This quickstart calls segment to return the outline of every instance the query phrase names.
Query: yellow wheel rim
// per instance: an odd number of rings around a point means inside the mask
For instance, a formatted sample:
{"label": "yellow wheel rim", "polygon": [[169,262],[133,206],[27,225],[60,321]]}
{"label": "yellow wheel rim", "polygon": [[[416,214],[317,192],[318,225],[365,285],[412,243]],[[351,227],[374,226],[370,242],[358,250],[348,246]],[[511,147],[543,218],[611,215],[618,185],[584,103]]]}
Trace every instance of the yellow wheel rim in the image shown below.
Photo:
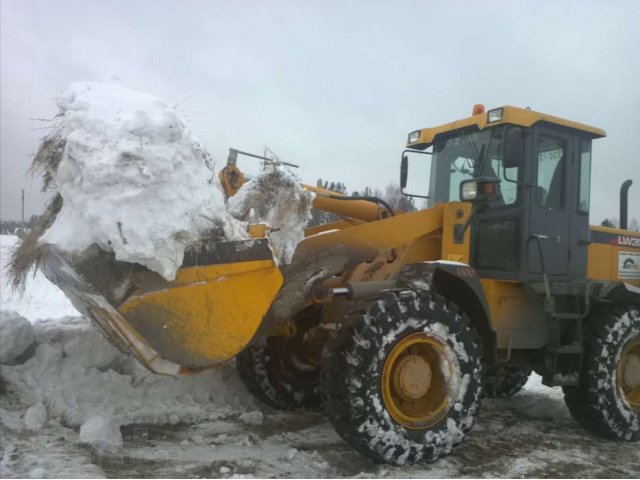
{"label": "yellow wheel rim", "polygon": [[640,338],[636,338],[627,344],[621,355],[617,373],[617,381],[618,387],[621,391],[626,402],[635,410],[640,411]]}
{"label": "yellow wheel rim", "polygon": [[404,338],[397,343],[386,358],[382,376],[382,394],[387,411],[396,422],[410,429],[425,429],[439,422],[448,412],[453,402],[451,396],[457,392],[451,392],[452,381],[456,360],[453,352],[447,344],[438,339],[423,333],[415,333]]}

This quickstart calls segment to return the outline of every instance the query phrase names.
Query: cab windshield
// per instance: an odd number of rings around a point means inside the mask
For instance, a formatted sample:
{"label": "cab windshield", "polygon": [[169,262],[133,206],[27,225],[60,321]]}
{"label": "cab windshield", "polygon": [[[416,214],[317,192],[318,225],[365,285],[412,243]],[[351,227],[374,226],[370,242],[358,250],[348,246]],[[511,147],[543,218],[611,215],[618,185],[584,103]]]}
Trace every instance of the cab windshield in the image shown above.
{"label": "cab windshield", "polygon": [[518,177],[518,167],[502,168],[504,124],[480,131],[476,129],[466,129],[436,139],[433,145],[433,153],[431,165],[430,186],[430,204],[455,201],[460,201],[459,190],[460,183],[465,180],[477,177],[497,177],[501,180],[500,185],[504,205],[510,205],[515,203],[517,199],[517,186],[515,182]]}

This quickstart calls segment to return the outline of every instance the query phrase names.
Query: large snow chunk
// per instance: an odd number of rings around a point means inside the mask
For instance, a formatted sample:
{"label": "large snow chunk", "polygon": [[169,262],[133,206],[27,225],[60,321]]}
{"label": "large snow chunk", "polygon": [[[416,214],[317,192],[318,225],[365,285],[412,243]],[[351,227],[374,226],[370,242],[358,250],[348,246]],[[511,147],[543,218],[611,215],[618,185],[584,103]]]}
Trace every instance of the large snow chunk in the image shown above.
{"label": "large snow chunk", "polygon": [[115,451],[122,447],[123,440],[120,430],[120,425],[110,417],[95,415],[85,422],[80,428],[79,439],[81,443],[88,444],[100,450],[109,451]]}
{"label": "large snow chunk", "polygon": [[9,364],[15,364],[19,359],[34,342],[34,332],[33,327],[29,321],[15,312],[11,311],[0,311],[0,363]]}
{"label": "large snow chunk", "polygon": [[234,196],[229,198],[227,207],[229,212],[236,218],[251,223],[264,223],[270,226],[271,230],[269,236],[275,248],[279,259],[284,263],[290,263],[298,243],[304,239],[304,229],[311,216],[311,210],[314,194],[304,189],[297,178],[290,172],[283,167],[273,164],[267,164],[261,174],[244,184]]}
{"label": "large snow chunk", "polygon": [[32,406],[26,411],[24,420],[26,425],[29,430],[36,432],[42,430],[47,420],[47,412],[45,406],[41,401]]}
{"label": "large snow chunk", "polygon": [[72,83],[57,101],[60,111],[56,128],[42,141],[37,157],[43,165],[46,183],[62,196],[63,204],[52,225],[43,235],[42,241],[54,244],[64,251],[80,253],[95,242],[105,251],[113,251],[117,260],[141,264],[171,280],[182,263],[185,247],[212,231],[220,232],[226,237],[237,237],[240,230],[226,211],[224,196],[213,173],[210,156],[182,120],[175,109],[155,96],[130,90],[120,85],[91,82]]}
{"label": "large snow chunk", "polygon": [[264,415],[261,411],[257,411],[248,412],[244,413],[239,416],[239,420],[243,423],[250,426],[259,426],[263,425],[264,421]]}

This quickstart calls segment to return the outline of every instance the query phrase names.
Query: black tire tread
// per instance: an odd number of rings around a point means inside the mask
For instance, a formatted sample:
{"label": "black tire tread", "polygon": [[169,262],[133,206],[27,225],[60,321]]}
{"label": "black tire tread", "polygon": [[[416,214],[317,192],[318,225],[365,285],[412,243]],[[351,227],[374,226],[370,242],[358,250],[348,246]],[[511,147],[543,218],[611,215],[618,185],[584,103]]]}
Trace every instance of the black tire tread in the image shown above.
{"label": "black tire tread", "polygon": [[302,387],[293,385],[279,375],[274,369],[271,362],[277,361],[277,350],[266,340],[259,344],[248,347],[236,357],[236,367],[242,381],[249,391],[260,401],[271,408],[284,411],[294,411],[300,408],[314,409],[321,405],[322,400],[317,383]]}
{"label": "black tire tread", "polygon": [[487,398],[508,398],[513,396],[516,394],[523,388],[532,372],[532,367],[524,367],[508,369],[508,366],[506,375],[497,378],[495,382],[486,382],[484,391]]}
{"label": "black tire tread", "polygon": [[[640,306],[633,304],[618,304],[613,306],[607,306],[594,311],[588,319],[585,331],[585,356],[579,386],[564,387],[565,402],[571,414],[578,423],[596,435],[607,439],[636,441],[640,439],[640,427],[634,432],[627,427],[626,433],[621,434],[625,429],[624,421],[620,419],[616,408],[617,401],[611,397],[619,394],[614,388],[604,393],[597,383],[602,376],[602,358],[610,358],[612,353],[622,349],[623,345],[616,344],[610,337],[610,333],[617,323],[619,318],[627,312],[635,310],[636,314],[636,328],[640,326]],[[636,425],[640,422],[640,414],[637,414]],[[607,374],[615,376],[615,365],[614,370]]]}
{"label": "black tire tread", "polygon": [[[447,453],[440,451],[436,448],[431,451],[403,451],[400,447],[393,458],[373,450],[367,437],[358,431],[358,426],[369,418],[367,411],[358,405],[361,399],[349,392],[350,381],[369,380],[367,373],[368,364],[365,358],[354,358],[358,361],[356,366],[350,365],[344,352],[351,354],[358,351],[357,344],[364,342],[381,335],[384,330],[384,325],[371,324],[363,320],[367,315],[374,317],[381,313],[380,304],[397,320],[418,315],[413,299],[419,295],[423,296],[423,301],[435,301],[438,306],[447,311],[452,319],[459,318],[460,322],[451,321],[449,325],[451,334],[459,334],[464,330],[466,336],[473,339],[474,357],[478,359],[477,364],[478,378],[482,376],[480,360],[482,356],[482,346],[476,332],[470,328],[468,318],[459,310],[457,306],[434,293],[419,293],[413,290],[384,292],[356,305],[341,328],[333,333],[326,344],[322,362],[320,387],[325,397],[324,407],[332,424],[339,435],[361,453],[377,460],[401,464],[422,461],[435,461],[438,457]],[[481,395],[482,381],[478,379],[478,385],[473,407],[472,418],[479,408],[479,396]],[[472,423],[460,427],[467,433],[471,429]],[[459,438],[453,443],[458,444],[463,440]],[[401,311],[400,304],[408,310]]]}

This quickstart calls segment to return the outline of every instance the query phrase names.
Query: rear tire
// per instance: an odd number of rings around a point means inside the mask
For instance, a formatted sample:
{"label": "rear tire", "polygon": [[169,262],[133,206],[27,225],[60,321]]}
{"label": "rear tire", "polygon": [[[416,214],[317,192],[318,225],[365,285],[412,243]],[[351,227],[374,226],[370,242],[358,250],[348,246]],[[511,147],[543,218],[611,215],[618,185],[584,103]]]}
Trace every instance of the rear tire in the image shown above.
{"label": "rear tire", "polygon": [[310,329],[316,326],[318,322],[317,312],[304,312],[296,322],[297,329],[295,334],[289,337],[274,336],[263,339],[260,343],[250,346],[236,357],[236,364],[240,378],[253,395],[265,404],[275,409],[287,411],[292,411],[302,408],[312,409],[318,407],[322,402],[319,390],[319,365],[309,361],[303,354],[305,348],[304,337]]}
{"label": "rear tire", "polygon": [[335,332],[326,344],[322,363],[321,386],[325,399],[325,411],[338,434],[360,452],[377,460],[399,465],[427,461],[434,461],[460,443],[471,428],[479,407],[482,388],[482,346],[477,334],[469,326],[468,318],[454,305],[437,294],[406,290],[383,293],[363,303],[349,317],[345,326]]}
{"label": "rear tire", "polygon": [[640,439],[640,306],[628,304],[605,307],[593,313],[588,320],[585,336],[585,349],[583,367],[579,387],[564,387],[565,401],[572,415],[579,424],[598,436],[615,440],[636,441]]}

